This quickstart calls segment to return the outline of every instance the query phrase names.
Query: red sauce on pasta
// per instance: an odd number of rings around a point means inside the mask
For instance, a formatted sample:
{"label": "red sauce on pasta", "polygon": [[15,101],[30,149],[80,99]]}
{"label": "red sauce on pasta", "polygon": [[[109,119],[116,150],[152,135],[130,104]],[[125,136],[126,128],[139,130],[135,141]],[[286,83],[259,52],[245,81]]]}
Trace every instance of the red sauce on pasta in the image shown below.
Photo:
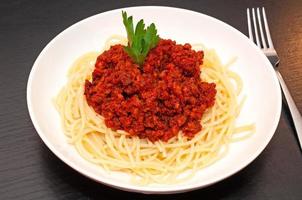
{"label": "red sauce on pasta", "polygon": [[147,138],[153,142],[159,140],[166,141],[175,136],[181,131],[188,137],[191,138],[202,129],[201,120],[202,116],[206,109],[214,105],[216,92],[215,84],[202,81],[200,77],[200,67],[203,62],[203,51],[193,51],[190,44],[180,45],[171,40],[167,40],[161,39],[156,47],[150,51],[144,63],[141,67],[134,63],[124,50],[122,45],[115,45],[98,56],[92,76],[92,81],[85,80],[85,95],[88,103],[96,112],[104,117],[106,126],[114,130],[123,130],[134,136],[135,135],[141,138]]}

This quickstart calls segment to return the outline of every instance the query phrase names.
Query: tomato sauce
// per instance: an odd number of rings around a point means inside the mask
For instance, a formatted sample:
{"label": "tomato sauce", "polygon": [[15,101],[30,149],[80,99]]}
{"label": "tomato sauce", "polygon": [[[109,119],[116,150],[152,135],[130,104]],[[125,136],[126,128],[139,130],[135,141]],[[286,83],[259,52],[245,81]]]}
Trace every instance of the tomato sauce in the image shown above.
{"label": "tomato sauce", "polygon": [[156,47],[151,50],[147,56],[143,65],[139,66],[135,64],[124,50],[122,45],[115,45],[98,56],[92,76],[92,81],[85,80],[85,95],[88,103],[96,112],[104,117],[106,126],[114,130],[123,130],[134,136],[135,135],[141,138],[146,138],[153,142],[159,140],[166,141],[175,136],[181,131],[188,137],[191,138],[202,129],[201,120],[202,116],[206,109],[214,105],[216,92],[215,84],[202,81],[200,77],[200,67],[203,62],[203,51],[193,51],[190,44],[181,45],[171,40],[167,40],[161,39]]}

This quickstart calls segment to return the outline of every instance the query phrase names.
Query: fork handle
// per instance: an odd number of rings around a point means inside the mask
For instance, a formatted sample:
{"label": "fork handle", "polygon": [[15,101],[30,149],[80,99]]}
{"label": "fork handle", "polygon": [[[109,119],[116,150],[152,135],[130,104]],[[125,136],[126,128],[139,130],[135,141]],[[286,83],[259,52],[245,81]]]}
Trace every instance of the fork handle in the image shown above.
{"label": "fork handle", "polygon": [[284,81],[282,76],[278,70],[276,70],[277,78],[278,78],[284,95],[288,106],[290,111],[293,122],[295,127],[299,142],[301,150],[302,150],[302,117],[291,95]]}

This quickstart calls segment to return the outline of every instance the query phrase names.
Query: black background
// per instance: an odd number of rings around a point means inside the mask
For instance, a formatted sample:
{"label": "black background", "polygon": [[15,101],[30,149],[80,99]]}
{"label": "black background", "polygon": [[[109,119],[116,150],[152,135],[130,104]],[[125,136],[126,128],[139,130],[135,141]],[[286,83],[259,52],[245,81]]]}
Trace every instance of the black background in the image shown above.
{"label": "black background", "polygon": [[37,134],[29,117],[26,102],[26,85],[29,73],[35,59],[46,44],[61,31],[80,20],[101,12],[117,8],[141,5],[161,5],[179,7],[201,12],[217,18],[233,26],[245,34],[247,33],[246,8],[265,6],[275,47],[281,59],[280,69],[301,113],[302,110],[302,14],[302,1],[240,0],[221,1],[215,0],[191,1],[156,1],[152,0],[144,1],[93,1],[75,0],[57,1],[20,0],[16,1],[0,1],[0,127],[0,199],[108,199],[116,198],[123,199],[164,199],[168,198],[181,199],[302,199],[302,159],[288,111],[284,105],[278,128],[272,140],[262,154],[246,168],[233,176],[212,186],[192,192],[168,196],[164,195],[149,195],[137,194],[116,190],[90,180],[77,173],[57,158],[43,143]]}

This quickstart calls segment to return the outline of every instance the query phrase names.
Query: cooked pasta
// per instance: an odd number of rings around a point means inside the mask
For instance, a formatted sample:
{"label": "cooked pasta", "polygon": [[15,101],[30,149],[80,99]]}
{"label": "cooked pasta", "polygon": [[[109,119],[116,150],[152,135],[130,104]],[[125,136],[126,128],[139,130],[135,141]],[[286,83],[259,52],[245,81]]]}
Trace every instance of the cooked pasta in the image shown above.
{"label": "cooked pasta", "polygon": [[[84,95],[84,84],[85,80],[91,80],[94,67],[95,61],[99,53],[95,52],[86,54],[77,59],[68,72],[68,79],[67,83],[58,94],[55,100],[55,105],[61,116],[63,129],[69,141],[77,150],[82,157],[91,162],[101,166],[107,170],[124,172],[130,174],[134,183],[138,184],[161,183],[174,184],[189,178],[198,170],[212,164],[227,153],[230,142],[241,140],[249,135],[255,130],[254,123],[239,127],[236,126],[236,119],[240,113],[243,101],[239,103],[237,99],[242,89],[242,81],[238,75],[228,68],[236,59],[232,59],[226,66],[222,64],[215,50],[207,49],[201,45],[192,45],[194,49],[203,49],[205,56],[201,74],[202,80],[215,83],[217,92],[214,106],[208,109],[203,116],[201,120],[202,130],[192,138],[185,137],[180,130],[177,136],[172,138],[166,142],[159,140],[154,142],[134,136],[129,137],[128,133],[122,130],[114,131],[107,127],[104,122],[104,118],[98,114],[88,105]],[[127,40],[119,36],[113,36],[106,41],[105,50],[115,43],[127,44]],[[183,172],[187,172],[185,177]]]}

